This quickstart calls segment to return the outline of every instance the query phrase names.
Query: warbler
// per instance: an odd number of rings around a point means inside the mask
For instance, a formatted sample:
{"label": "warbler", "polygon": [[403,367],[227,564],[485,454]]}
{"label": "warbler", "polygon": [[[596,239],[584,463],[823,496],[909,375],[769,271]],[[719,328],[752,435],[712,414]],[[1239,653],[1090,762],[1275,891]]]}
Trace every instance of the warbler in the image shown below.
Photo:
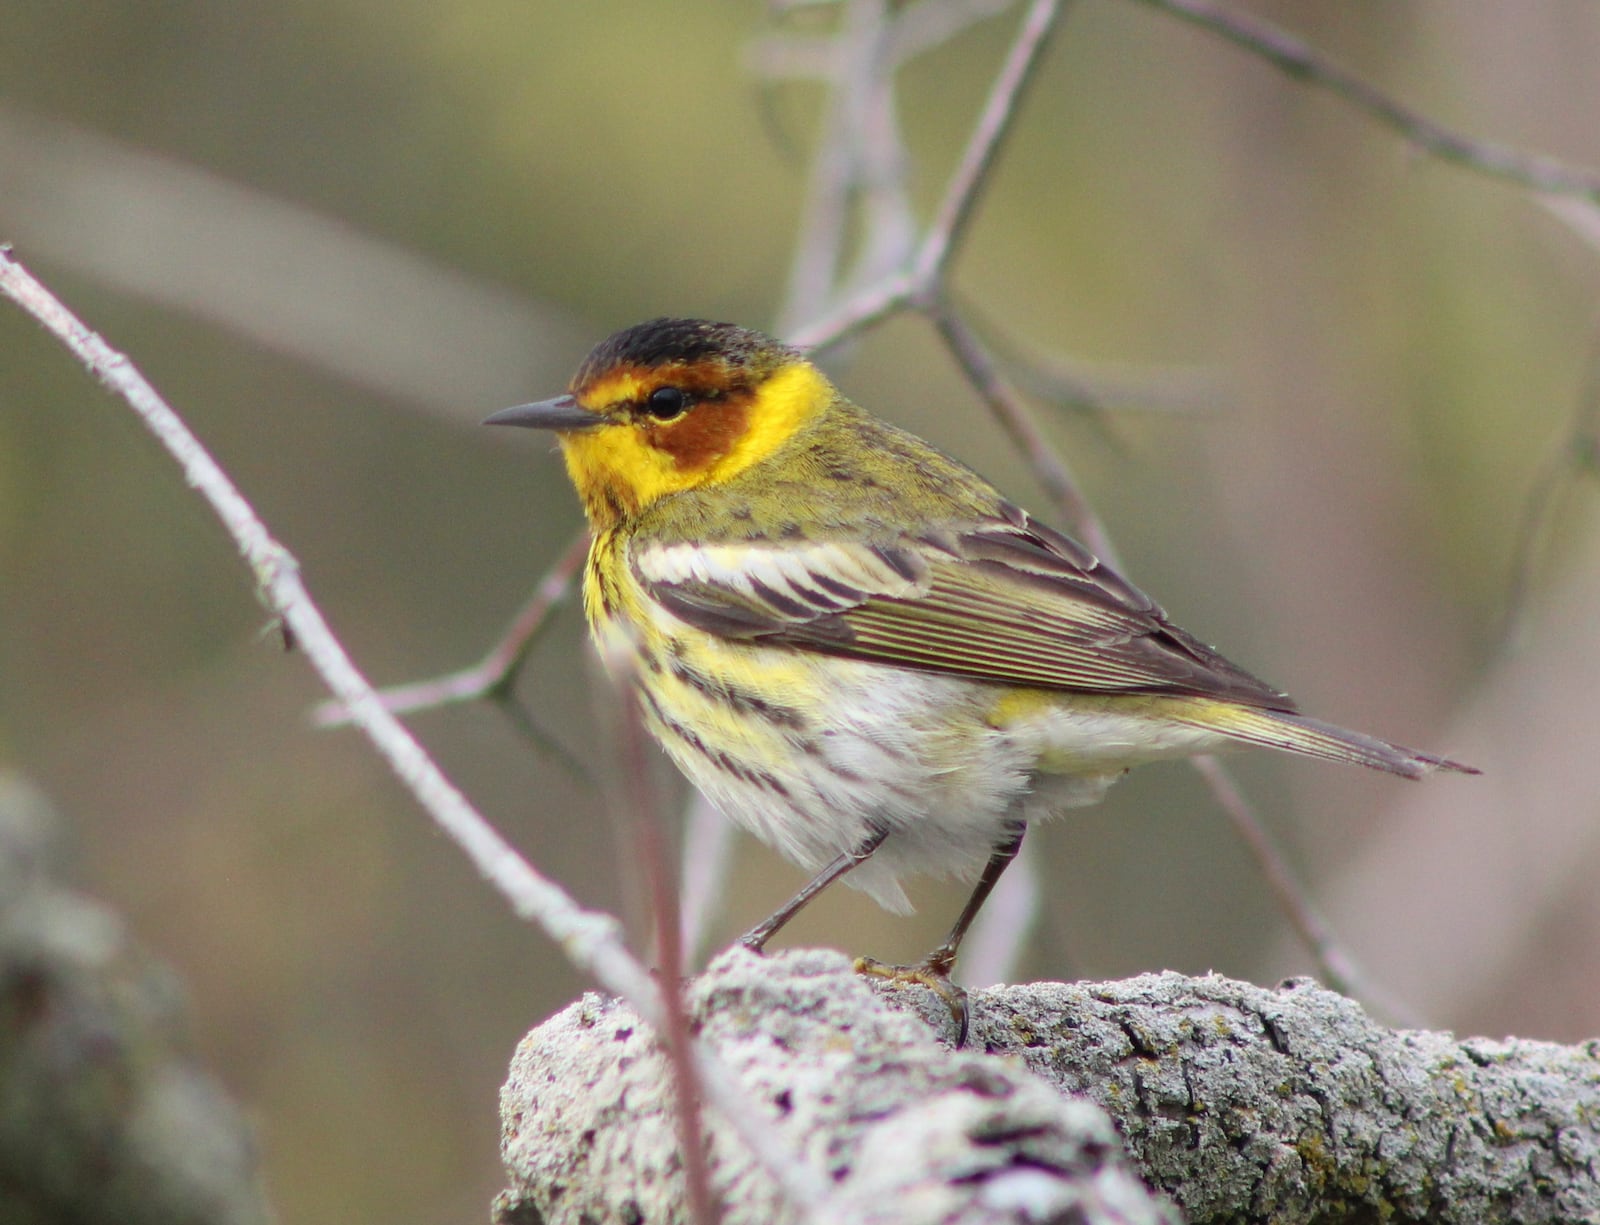
{"label": "warbler", "polygon": [[900,879],[911,873],[954,875],[977,883],[948,937],[914,972],[946,986],[962,938],[1034,820],[1097,800],[1131,765],[1250,744],[1417,777],[1437,769],[1476,773],[1471,767],[1301,716],[1290,699],[1170,622],[1160,606],[1073,539],[1037,521],[961,462],[851,403],[804,354],[764,334],[728,323],[661,317],[614,334],[591,351],[563,396],[494,413],[486,423],[553,429],[593,533],[584,579],[585,614],[604,659],[623,660],[648,727],[681,770],[726,815],[816,877],[742,941],[757,951],[819,891],[842,876],[894,913],[910,910]]}

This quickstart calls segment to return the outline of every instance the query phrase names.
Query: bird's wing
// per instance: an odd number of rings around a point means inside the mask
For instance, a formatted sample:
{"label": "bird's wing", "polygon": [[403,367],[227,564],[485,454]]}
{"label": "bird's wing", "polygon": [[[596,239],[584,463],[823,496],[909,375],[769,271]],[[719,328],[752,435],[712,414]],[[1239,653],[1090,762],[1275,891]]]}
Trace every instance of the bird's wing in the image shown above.
{"label": "bird's wing", "polygon": [[1160,607],[1074,541],[1007,505],[995,519],[877,541],[810,540],[674,543],[634,541],[629,551],[634,574],[652,597],[679,619],[712,634],[1003,683],[1086,692],[1185,695],[1221,698],[1272,710],[1293,710],[1290,700],[1167,621]]}

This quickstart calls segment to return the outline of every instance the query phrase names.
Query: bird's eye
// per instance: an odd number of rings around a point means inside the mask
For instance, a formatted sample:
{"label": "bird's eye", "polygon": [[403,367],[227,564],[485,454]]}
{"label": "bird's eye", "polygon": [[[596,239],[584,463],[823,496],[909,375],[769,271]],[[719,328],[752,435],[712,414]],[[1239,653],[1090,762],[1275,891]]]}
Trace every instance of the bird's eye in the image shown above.
{"label": "bird's eye", "polygon": [[688,406],[688,397],[682,389],[672,386],[662,386],[653,391],[646,401],[644,407],[651,416],[661,420],[666,420],[676,417],[685,411]]}

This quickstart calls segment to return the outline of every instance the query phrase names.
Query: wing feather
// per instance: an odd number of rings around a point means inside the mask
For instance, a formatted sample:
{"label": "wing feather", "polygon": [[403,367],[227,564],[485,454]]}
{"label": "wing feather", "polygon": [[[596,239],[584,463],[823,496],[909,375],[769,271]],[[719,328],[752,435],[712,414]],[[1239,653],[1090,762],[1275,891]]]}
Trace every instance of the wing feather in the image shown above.
{"label": "wing feather", "polygon": [[1269,710],[1294,710],[1290,700],[1169,622],[1161,607],[1074,541],[1034,522],[1009,504],[996,519],[881,541],[752,541],[711,545],[634,543],[629,553],[635,576],[656,601],[688,624],[719,635],[1009,684],[1086,692],[1185,695],[1222,698]]}

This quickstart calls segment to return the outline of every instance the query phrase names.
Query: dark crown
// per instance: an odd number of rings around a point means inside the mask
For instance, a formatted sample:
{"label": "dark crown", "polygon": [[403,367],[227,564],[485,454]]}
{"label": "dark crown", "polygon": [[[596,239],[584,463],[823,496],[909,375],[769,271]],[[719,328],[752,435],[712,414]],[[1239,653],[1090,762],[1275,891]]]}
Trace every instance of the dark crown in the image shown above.
{"label": "dark crown", "polygon": [[796,351],[767,335],[731,323],[662,317],[619,331],[598,344],[585,359],[573,382],[578,387],[614,368],[625,365],[652,368],[668,365],[690,365],[711,359],[758,373],[799,356]]}

